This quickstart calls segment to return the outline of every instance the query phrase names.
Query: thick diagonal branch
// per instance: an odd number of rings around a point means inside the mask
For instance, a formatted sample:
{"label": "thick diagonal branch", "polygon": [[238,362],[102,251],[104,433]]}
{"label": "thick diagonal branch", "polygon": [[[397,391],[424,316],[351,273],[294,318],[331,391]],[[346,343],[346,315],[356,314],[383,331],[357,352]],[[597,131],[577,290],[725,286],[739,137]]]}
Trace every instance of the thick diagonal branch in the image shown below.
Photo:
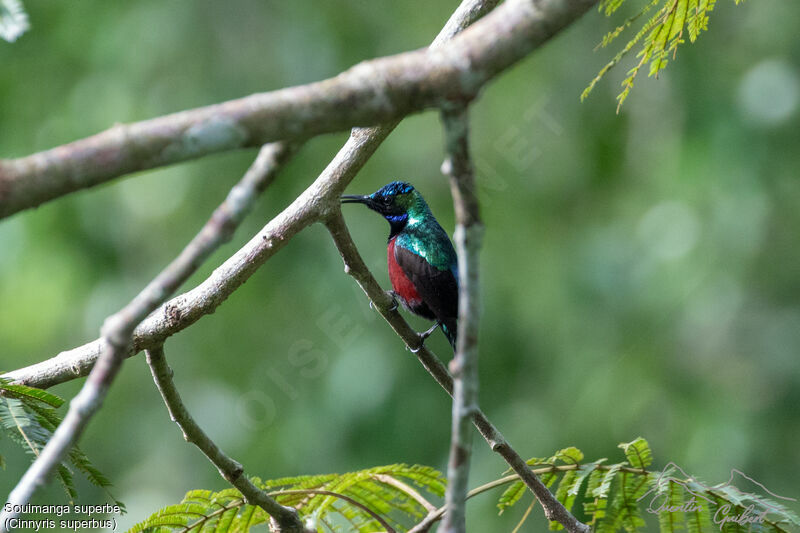
{"label": "thick diagonal branch", "polygon": [[8,500],[11,512],[4,510],[0,514],[0,531],[4,530],[7,519],[15,515],[13,509],[28,502],[35,491],[45,484],[50,475],[77,441],[89,420],[100,407],[125,357],[129,353],[134,329],[150,313],[154,310],[190,276],[215,249],[230,239],[235,229],[250,209],[259,193],[269,184],[293,150],[288,144],[278,144],[265,146],[248,172],[232,190],[201,230],[173,261],[128,304],[120,311],[106,319],[102,329],[101,348],[98,359],[81,390],[71,401],[66,416],[44,448],[10,494]]}
{"label": "thick diagonal branch", "polygon": [[467,107],[443,110],[442,117],[445,133],[446,158],[442,166],[442,171],[450,180],[456,217],[455,242],[458,255],[459,288],[458,337],[454,358],[449,365],[454,378],[451,441],[448,465],[448,484],[445,498],[447,511],[442,528],[443,533],[461,533],[466,531],[466,501],[468,486],[472,436],[471,421],[478,408],[478,391],[479,385],[478,362],[479,288],[478,266],[483,227],[480,217],[473,168],[469,152]]}
{"label": "thick diagonal branch", "polygon": [[259,506],[273,518],[278,525],[277,531],[284,533],[310,533],[302,526],[295,509],[281,505],[265,492],[257,487],[244,473],[242,465],[224,453],[211,439],[196,422],[184,404],[173,380],[173,370],[169,367],[162,345],[146,351],[146,359],[157,387],[166,405],[171,418],[180,428],[186,441],[195,445],[218,470],[221,476],[242,493],[248,503]]}
{"label": "thick diagonal branch", "polygon": [[[447,100],[472,98],[487,81],[518,61],[595,4],[597,0],[508,0],[492,14],[451,40],[436,47],[363,62],[333,78],[315,83],[260,94],[127,125],[119,125],[99,134],[23,158],[0,161],[0,218],[69,193],[105,182],[121,175],[187,160],[222,151],[254,146],[273,141],[304,138],[357,126],[368,126],[397,120],[411,113],[438,106]],[[448,32],[463,26],[456,22]]]}
{"label": "thick diagonal branch", "polygon": [[[362,259],[351,237],[340,211],[337,210],[328,217],[325,223],[344,262],[345,272],[352,276],[381,315],[404,342],[407,348],[415,354],[423,366],[448,394],[453,395],[453,380],[444,364],[423,343],[423,339],[405,320],[396,309],[392,297],[382,290]],[[472,416],[473,423],[491,448],[503,458],[533,493],[541,504],[548,519],[560,522],[569,533],[588,533],[589,528],[574,517],[552,494],[531,470],[526,463],[480,409],[476,409]]]}

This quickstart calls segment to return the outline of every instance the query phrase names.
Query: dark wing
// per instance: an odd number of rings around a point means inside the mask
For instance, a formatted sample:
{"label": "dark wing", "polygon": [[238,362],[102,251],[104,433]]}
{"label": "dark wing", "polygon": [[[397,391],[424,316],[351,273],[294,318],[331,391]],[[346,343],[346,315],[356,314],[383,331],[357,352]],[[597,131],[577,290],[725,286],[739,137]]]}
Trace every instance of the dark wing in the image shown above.
{"label": "dark wing", "polygon": [[451,269],[440,270],[429,263],[422,257],[402,246],[395,246],[395,259],[405,274],[413,284],[420,296],[436,317],[440,321],[455,331],[455,324],[458,313],[458,283]]}

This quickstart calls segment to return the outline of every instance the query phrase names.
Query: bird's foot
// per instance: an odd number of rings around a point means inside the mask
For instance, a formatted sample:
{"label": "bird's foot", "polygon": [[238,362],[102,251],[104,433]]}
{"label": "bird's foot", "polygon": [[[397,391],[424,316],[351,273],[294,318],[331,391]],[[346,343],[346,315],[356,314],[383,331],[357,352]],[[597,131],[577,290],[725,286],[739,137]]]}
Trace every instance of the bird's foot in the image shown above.
{"label": "bird's foot", "polygon": [[431,328],[422,332],[418,333],[419,339],[419,345],[415,348],[408,347],[412,353],[418,353],[424,346],[425,341],[437,328],[441,326],[441,322],[437,321]]}
{"label": "bird's foot", "polygon": [[397,294],[392,290],[388,290],[390,291],[386,291],[386,294],[392,298],[392,303],[390,308],[389,309],[390,312],[393,312],[397,310],[398,306],[398,301]]}
{"label": "bird's foot", "polygon": [[432,327],[425,331],[420,333],[419,334],[422,343],[423,342],[435,331],[435,330],[441,326],[441,322],[437,321]]}
{"label": "bird's foot", "polygon": [[[393,312],[398,308],[398,303],[397,296],[395,292],[390,290],[391,291],[385,291],[388,296],[392,298],[392,302],[390,307],[389,307],[388,311]],[[370,309],[376,309],[376,307],[372,301],[370,300],[368,304]]]}

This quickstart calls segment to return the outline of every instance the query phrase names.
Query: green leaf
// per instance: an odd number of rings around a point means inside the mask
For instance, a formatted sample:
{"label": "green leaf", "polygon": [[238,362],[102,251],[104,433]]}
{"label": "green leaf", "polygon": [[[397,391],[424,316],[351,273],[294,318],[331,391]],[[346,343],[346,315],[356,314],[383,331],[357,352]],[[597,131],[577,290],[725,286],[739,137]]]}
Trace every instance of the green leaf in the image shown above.
{"label": "green leaf", "polygon": [[[580,492],[584,481],[594,472],[596,472],[599,466],[606,459],[601,459],[592,463],[581,465],[575,470],[565,472],[564,476],[560,482],[556,492],[556,497],[564,506],[568,511],[572,509],[576,498]],[[550,530],[559,530],[564,528],[559,522],[550,521]]]}
{"label": "green leaf", "polygon": [[228,532],[231,528],[232,524],[238,513],[238,509],[234,508],[230,508],[225,510],[219,518],[214,529],[214,533],[221,533]]}
{"label": "green leaf", "polygon": [[248,532],[252,526],[265,522],[266,518],[262,510],[258,507],[246,505],[234,519],[231,524],[230,529],[231,532]]}
{"label": "green leaf", "polygon": [[[12,441],[21,447],[34,460],[47,443],[61,420],[53,407],[63,405],[63,400],[45,391],[24,386],[10,384],[6,379],[0,385],[4,393],[0,398],[0,427]],[[108,490],[111,484],[104,474],[92,464],[86,455],[77,447],[73,447],[66,458],[56,470],[55,477],[62,486],[70,503],[76,499],[77,493],[71,467],[83,474],[89,482],[104,489],[112,500],[124,510],[124,504],[113,497]]]}
{"label": "green leaf", "polygon": [[615,477],[619,471],[626,464],[622,463],[616,463],[618,464],[611,465],[608,470],[604,473],[600,482],[596,489],[594,491],[592,495],[597,498],[607,498],[611,490],[611,486]]}
{"label": "green leaf", "polygon": [[649,476],[625,471],[621,471],[621,500],[620,507],[615,526],[621,525],[627,532],[634,532],[645,525],[644,519],[642,517],[638,507],[638,500],[647,490],[650,484]]}
{"label": "green leaf", "polygon": [[[379,516],[398,531],[406,531],[428,512],[417,499],[423,494],[411,487],[412,483],[432,494],[444,492],[444,477],[438,470],[425,466],[396,464],[347,473],[290,477],[264,481],[253,477],[252,482],[265,490],[281,504],[295,506],[303,519],[309,518],[320,523],[351,525],[347,530],[367,533],[385,530],[371,513]],[[266,523],[269,517],[262,509],[247,504],[236,489],[229,488],[218,492],[195,490],[187,493],[181,504],[165,507],[134,527],[131,532],[145,531],[149,528],[164,528],[168,531],[176,530],[220,533],[230,531],[247,531],[252,527]],[[336,495],[315,494],[319,489]],[[371,511],[343,499],[349,498]]]}
{"label": "green leaf", "polygon": [[516,481],[511,484],[502,494],[497,504],[499,510],[499,514],[501,514],[507,509],[511,507],[519,501],[526,491],[526,487],[522,481]]}
{"label": "green leaf", "polygon": [[586,500],[583,505],[584,507],[584,513],[592,517],[589,521],[590,525],[594,525],[604,516],[606,500],[601,500],[593,495],[601,483],[604,476],[602,470],[594,470],[589,476],[584,496]]}
{"label": "green leaf", "polygon": [[622,449],[624,452],[628,461],[633,468],[644,469],[651,465],[653,460],[651,450],[647,441],[643,437],[639,437],[633,441],[626,443],[621,443],[618,447]]}
{"label": "green leaf", "polygon": [[600,0],[599,7],[600,11],[604,12],[605,16],[609,16],[616,12],[622,5],[625,0]]}
{"label": "green leaf", "polygon": [[[661,531],[671,533],[680,530],[685,523],[690,533],[718,531],[709,516],[720,505],[731,505],[731,514],[741,514],[747,506],[753,505],[755,509],[769,508],[772,512],[764,524],[748,524],[752,532],[787,533],[791,524],[800,522],[786,507],[726,485],[709,488],[690,478],[683,481],[674,477],[677,468],[671,464],[662,472],[651,472],[644,469],[653,462],[651,450],[643,438],[619,445],[629,461],[606,466],[603,459],[583,464],[584,456],[577,448],[564,448],[546,460],[535,459],[536,464],[544,464],[542,482],[560,480],[554,495],[570,510],[582,492],[584,510],[594,532],[640,531],[645,525],[643,509],[657,512]],[[253,478],[255,484],[266,489],[279,503],[295,507],[303,520],[329,531],[375,533],[387,530],[376,518],[376,514],[399,533],[413,528],[429,511],[418,500],[422,493],[410,488],[412,482],[428,494],[441,493],[444,488],[444,479],[441,473],[431,467],[396,464],[347,473],[292,477],[265,481]],[[262,509],[248,505],[236,489],[228,488],[217,492],[201,490],[187,492],[181,504],[165,507],[130,531],[243,532],[266,523],[269,517]],[[527,490],[522,482],[513,478],[499,480],[509,484],[497,503],[500,513],[517,503]],[[740,529],[736,523],[723,525],[722,531],[734,532]],[[490,483],[481,488],[486,490],[499,484]],[[560,525],[551,522],[551,529],[560,529]],[[710,498],[714,503],[710,504],[701,498]]]}
{"label": "green leaf", "polygon": [[[622,83],[622,90],[617,97],[619,110],[633,87],[635,79],[642,67],[649,64],[648,75],[655,77],[668,66],[670,54],[675,59],[679,46],[685,42],[683,38],[684,32],[688,33],[690,42],[694,43],[702,32],[708,29],[709,14],[714,8],[716,0],[651,0],[635,15],[627,19],[619,26],[604,36],[597,48],[603,48],[613,41],[639,18],[660,3],[658,11],[647,21],[618,53],[604,66],[581,94],[581,100],[586,99],[597,83],[635,47],[641,46],[636,56],[639,60],[637,64],[629,70]],[[602,0],[599,7],[608,16],[614,14],[622,4],[623,0]],[[741,0],[736,0],[737,5]]]}
{"label": "green leaf", "polygon": [[19,384],[12,384],[9,380],[0,378],[0,389],[5,395],[19,399],[26,399],[37,400],[46,404],[54,408],[58,408],[63,405],[64,400],[56,395],[44,390]]}
{"label": "green leaf", "polygon": [[446,478],[442,473],[432,467],[421,465],[405,466],[407,465],[397,465],[403,468],[395,468],[389,475],[396,477],[400,477],[412,480],[417,486],[426,490],[439,497],[444,497],[446,488]]}
{"label": "green leaf", "polygon": [[553,457],[553,459],[563,462],[567,464],[577,464],[584,459],[584,454],[578,449],[574,447],[569,447],[558,451]]}
{"label": "green leaf", "polygon": [[695,498],[692,494],[688,501],[692,503],[686,510],[684,514],[686,521],[687,529],[689,533],[708,533],[715,530],[715,526],[712,526],[709,502],[701,498]]}
{"label": "green leaf", "polygon": [[684,515],[681,509],[683,502],[683,490],[681,486],[667,477],[660,485],[658,489],[662,504],[660,505],[659,518],[660,531],[663,533],[673,533],[683,527],[684,519]]}

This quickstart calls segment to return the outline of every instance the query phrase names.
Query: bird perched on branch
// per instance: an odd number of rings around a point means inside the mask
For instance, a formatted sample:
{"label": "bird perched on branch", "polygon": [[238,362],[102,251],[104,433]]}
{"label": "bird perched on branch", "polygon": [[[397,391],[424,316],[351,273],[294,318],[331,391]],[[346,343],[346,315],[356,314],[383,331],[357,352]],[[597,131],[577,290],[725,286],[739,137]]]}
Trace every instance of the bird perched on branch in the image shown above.
{"label": "bird perched on branch", "polygon": [[387,254],[389,276],[393,289],[391,293],[404,307],[413,313],[436,322],[431,328],[421,334],[423,341],[440,326],[454,349],[456,344],[458,307],[458,272],[457,255],[447,234],[434,217],[423,197],[413,186],[405,182],[393,181],[372,194],[363,196],[353,195],[342,196],[341,203],[361,203],[382,215],[390,224]]}

